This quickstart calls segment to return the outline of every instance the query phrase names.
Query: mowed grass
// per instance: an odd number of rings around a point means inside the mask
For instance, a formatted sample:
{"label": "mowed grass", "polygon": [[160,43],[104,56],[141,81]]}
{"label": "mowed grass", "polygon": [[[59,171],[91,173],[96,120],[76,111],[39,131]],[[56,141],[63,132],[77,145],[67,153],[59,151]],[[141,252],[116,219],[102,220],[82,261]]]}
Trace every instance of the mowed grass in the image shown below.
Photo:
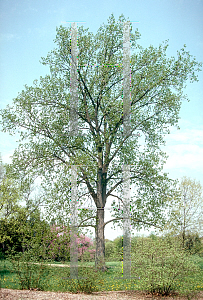
{"label": "mowed grass", "polygon": [[[99,279],[95,280],[93,278],[94,288],[95,291],[105,291],[128,290],[140,290],[139,279],[117,279],[122,277],[122,262],[106,262],[106,264],[109,268],[107,272],[101,274]],[[70,262],[66,262],[67,267],[51,266],[46,265],[43,277],[40,284],[41,290],[48,291],[61,291],[59,292],[71,291],[71,286],[73,287],[74,283],[70,278]],[[1,288],[21,289],[20,281],[10,262],[6,260],[1,260],[0,262]],[[191,259],[200,266],[201,270],[200,274],[194,274],[190,279],[193,284],[194,290],[203,290],[203,258],[194,255]],[[94,262],[82,263],[78,262],[78,277],[84,277],[84,272],[94,268]],[[46,264],[62,264],[62,262],[57,263],[48,261]],[[177,286],[180,286],[184,283],[181,281],[177,282]],[[40,268],[40,264],[38,267]]]}
{"label": "mowed grass", "polygon": [[[109,268],[108,272],[103,274],[96,285],[96,289],[99,291],[106,291],[131,289],[138,289],[132,282],[127,282],[127,280],[115,280],[115,277],[122,277],[122,262],[107,262],[106,264]],[[47,275],[43,279],[43,290],[48,291],[60,291],[62,292],[70,290],[69,286],[70,280],[70,267],[48,266],[47,264],[45,274]],[[20,281],[12,266],[12,264],[8,261],[0,261],[1,285],[2,288],[21,289]],[[83,263],[83,268],[82,263],[78,262],[78,277],[84,277],[83,271],[86,269],[94,266],[94,262],[87,263]],[[70,261],[65,264],[70,265]],[[54,262],[48,262],[49,264]]]}

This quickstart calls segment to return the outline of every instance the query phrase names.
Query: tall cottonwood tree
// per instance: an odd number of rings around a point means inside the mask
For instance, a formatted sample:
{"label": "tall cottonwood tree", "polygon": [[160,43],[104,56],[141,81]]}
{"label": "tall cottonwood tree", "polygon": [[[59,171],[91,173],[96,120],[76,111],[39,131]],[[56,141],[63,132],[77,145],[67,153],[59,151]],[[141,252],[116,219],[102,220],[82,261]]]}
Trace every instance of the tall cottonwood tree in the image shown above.
{"label": "tall cottonwood tree", "polygon": [[123,78],[123,24],[126,20],[122,14],[117,21],[111,14],[107,24],[103,24],[95,35],[82,27],[78,27],[78,112],[78,135],[73,136],[69,134],[71,105],[70,82],[71,68],[70,64],[71,30],[61,26],[57,29],[56,42],[56,48],[49,53],[46,58],[42,58],[42,64],[50,66],[50,74],[39,80],[35,80],[32,87],[25,86],[24,90],[13,100],[13,106],[9,106],[1,111],[3,130],[14,134],[18,128],[22,139],[18,149],[14,153],[13,162],[19,171],[35,172],[44,176],[53,176],[53,172],[64,172],[64,177],[68,175],[68,168],[72,165],[78,165],[78,184],[85,184],[97,208],[96,215],[92,212],[87,212],[89,220],[95,218],[96,224],[91,223],[96,229],[96,262],[104,260],[104,226],[111,221],[120,225],[122,220],[122,210],[119,210],[116,201],[112,201],[113,219],[104,223],[104,210],[107,198],[111,196],[122,201],[122,164],[131,165],[131,182],[136,188],[135,194],[132,198],[131,211],[131,226],[152,225],[158,225],[163,221],[162,212],[167,199],[171,196],[172,188],[172,183],[162,171],[166,156],[160,149],[160,145],[164,145],[164,135],[169,133],[169,127],[177,125],[181,103],[184,97],[183,89],[188,78],[192,82],[197,80],[196,72],[200,70],[200,65],[186,50],[186,45],[177,53],[177,57],[167,58],[166,52],[168,46],[167,42],[160,44],[157,48],[152,45],[144,49],[136,43],[140,36],[138,31],[131,32],[131,128],[126,137],[123,133],[123,92],[122,88]]}

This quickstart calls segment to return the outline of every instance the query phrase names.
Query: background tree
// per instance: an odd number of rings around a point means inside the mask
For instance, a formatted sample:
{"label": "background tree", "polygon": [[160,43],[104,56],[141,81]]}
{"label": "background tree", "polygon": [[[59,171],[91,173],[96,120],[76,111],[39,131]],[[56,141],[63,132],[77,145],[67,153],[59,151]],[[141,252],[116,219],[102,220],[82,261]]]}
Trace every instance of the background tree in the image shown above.
{"label": "background tree", "polygon": [[127,136],[123,136],[123,102],[122,93],[123,71],[122,67],[123,57],[123,24],[126,20],[122,14],[117,21],[112,14],[106,24],[102,24],[95,36],[82,27],[78,27],[78,108],[77,112],[79,126],[78,135],[71,136],[69,132],[70,124],[71,101],[70,84],[71,61],[70,57],[71,41],[71,33],[70,28],[58,27],[55,42],[57,47],[48,54],[46,58],[42,58],[42,64],[50,66],[51,75],[35,80],[32,87],[25,86],[24,90],[13,100],[13,107],[9,106],[1,111],[3,130],[15,133],[17,127],[21,135],[21,142],[13,157],[13,162],[16,166],[16,171],[40,175],[49,180],[50,176],[56,176],[56,181],[60,172],[64,172],[64,176],[69,177],[69,169],[71,165],[78,165],[78,185],[85,185],[87,190],[82,192],[90,195],[97,211],[87,211],[88,217],[81,221],[80,226],[84,225],[85,221],[97,220],[86,225],[94,227],[96,236],[96,266],[100,260],[104,264],[105,245],[104,240],[104,226],[111,221],[121,226],[122,214],[116,201],[112,201],[113,219],[104,223],[104,210],[107,200],[111,196],[122,201],[122,164],[131,165],[131,182],[136,188],[132,196],[131,215],[131,224],[136,227],[158,225],[164,221],[163,212],[167,199],[172,196],[172,183],[162,171],[166,156],[160,149],[160,145],[164,145],[164,135],[170,132],[169,127],[177,125],[181,102],[184,98],[183,89],[188,78],[192,82],[197,80],[196,71],[200,70],[200,65],[186,50],[186,45],[177,53],[177,57],[167,58],[166,53],[168,46],[166,42],[156,47],[150,46],[145,50],[136,42],[140,36],[137,30],[131,33],[131,111],[131,128]]}
{"label": "background tree", "polygon": [[5,219],[3,218],[8,218],[16,214],[24,206],[27,210],[28,215],[38,209],[43,200],[43,196],[41,195],[38,190],[38,194],[34,193],[36,188],[34,185],[36,177],[26,176],[23,172],[19,173],[15,172],[15,166],[12,164],[3,164],[0,159],[0,218]]}
{"label": "background tree", "polygon": [[22,213],[24,212],[17,212],[14,217],[14,215],[13,215],[8,219],[5,218],[0,220],[0,249],[3,253],[5,256],[5,252],[11,248],[13,249],[15,246],[16,251],[22,251],[23,248],[22,243],[23,239],[22,228],[24,228],[26,221],[25,214]]}
{"label": "background tree", "polygon": [[203,243],[198,233],[187,233],[185,239],[185,249],[191,254],[198,254],[199,256],[203,256]]}
{"label": "background tree", "polygon": [[23,207],[16,212],[16,213],[8,218],[0,219],[0,248],[2,251],[4,253],[11,250],[18,252],[23,252],[29,248],[34,244],[38,245],[38,247],[42,245],[43,234],[49,230],[48,224],[43,220],[40,217],[39,211],[35,211],[29,215],[28,219],[28,213],[25,207]]}
{"label": "background tree", "polygon": [[172,234],[177,235],[181,238],[183,247],[190,244],[195,241],[195,237],[198,238],[198,235],[201,236],[203,235],[203,206],[202,187],[200,183],[195,180],[191,179],[187,177],[183,177],[180,183],[178,188],[180,196],[174,199],[171,204],[170,217],[168,221],[167,228],[168,232]]}
{"label": "background tree", "polygon": [[41,213],[39,207],[40,201],[36,195],[32,196],[33,188],[33,178],[31,180],[27,178],[23,179],[19,174],[14,173],[13,166],[8,164],[3,164],[1,161],[0,168],[0,249],[4,252],[10,248],[14,249],[15,247],[16,251],[24,251],[23,244],[25,240],[29,240],[39,232],[42,234],[43,230],[42,228],[44,224],[41,218]]}
{"label": "background tree", "polygon": [[2,182],[3,176],[3,165],[1,155],[0,153],[0,184]]}
{"label": "background tree", "polygon": [[8,165],[3,165],[2,161],[0,167],[0,219],[7,218],[8,218],[14,214],[19,210],[19,203],[21,196],[21,189],[19,183],[16,182],[10,175],[8,171]]}

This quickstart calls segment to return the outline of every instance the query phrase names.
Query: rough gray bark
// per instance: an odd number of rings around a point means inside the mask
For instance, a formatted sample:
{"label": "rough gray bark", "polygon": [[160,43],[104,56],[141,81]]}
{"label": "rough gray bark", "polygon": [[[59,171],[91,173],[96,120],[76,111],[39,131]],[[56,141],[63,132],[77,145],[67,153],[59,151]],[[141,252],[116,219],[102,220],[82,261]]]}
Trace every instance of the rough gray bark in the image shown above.
{"label": "rough gray bark", "polygon": [[95,264],[96,268],[104,271],[106,269],[105,264],[105,246],[104,227],[104,209],[98,209],[97,212],[97,218],[96,237],[96,247]]}
{"label": "rough gray bark", "polygon": [[[96,207],[97,205],[96,224],[97,224],[95,232],[96,238],[96,247],[95,264],[96,268],[103,270],[103,271],[106,270],[105,263],[105,247],[104,226],[104,210],[106,202],[106,174],[103,170],[100,164],[99,168],[98,173],[97,179],[98,177],[97,184],[97,200]],[[103,159],[99,160],[99,163],[102,164],[102,160]]]}

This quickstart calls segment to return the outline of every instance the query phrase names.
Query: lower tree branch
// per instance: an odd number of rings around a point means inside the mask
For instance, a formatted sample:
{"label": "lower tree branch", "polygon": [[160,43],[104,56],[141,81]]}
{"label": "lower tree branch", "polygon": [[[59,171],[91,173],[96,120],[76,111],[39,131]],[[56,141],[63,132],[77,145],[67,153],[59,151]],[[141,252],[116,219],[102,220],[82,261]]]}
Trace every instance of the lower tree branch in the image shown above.
{"label": "lower tree branch", "polygon": [[[141,223],[152,226],[156,227],[160,229],[162,229],[162,227],[156,225],[142,220],[140,219],[134,218],[130,218],[130,219],[135,221],[139,223]],[[116,220],[123,220],[123,218],[121,217],[117,218],[115,218],[108,221],[104,223],[103,227],[104,227],[109,223]]]}
{"label": "lower tree branch", "polygon": [[90,217],[83,220],[78,226],[79,227],[83,227],[90,226],[94,227],[97,225],[81,225],[82,223],[90,219],[95,218],[97,217],[95,216],[91,217]]}

